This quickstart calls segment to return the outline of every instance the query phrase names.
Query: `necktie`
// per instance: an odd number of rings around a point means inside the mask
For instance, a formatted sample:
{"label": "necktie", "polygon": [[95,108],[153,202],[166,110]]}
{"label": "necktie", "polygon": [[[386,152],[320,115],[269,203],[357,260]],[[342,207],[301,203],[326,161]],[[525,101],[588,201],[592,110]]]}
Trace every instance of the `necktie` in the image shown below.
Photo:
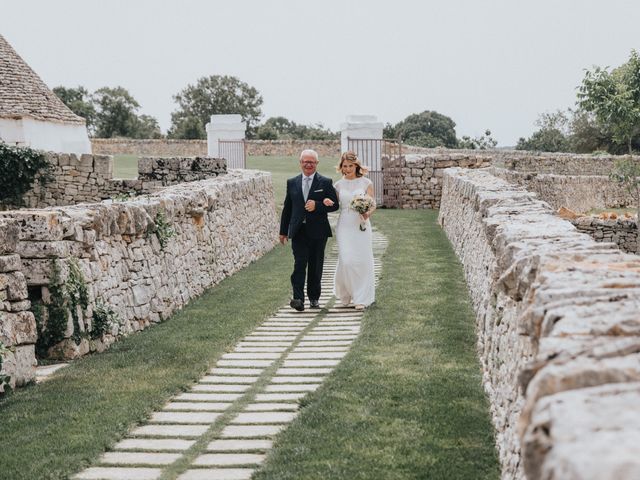
{"label": "necktie", "polygon": [[308,196],[310,189],[311,177],[304,177],[303,188],[303,194],[305,202],[307,201]]}

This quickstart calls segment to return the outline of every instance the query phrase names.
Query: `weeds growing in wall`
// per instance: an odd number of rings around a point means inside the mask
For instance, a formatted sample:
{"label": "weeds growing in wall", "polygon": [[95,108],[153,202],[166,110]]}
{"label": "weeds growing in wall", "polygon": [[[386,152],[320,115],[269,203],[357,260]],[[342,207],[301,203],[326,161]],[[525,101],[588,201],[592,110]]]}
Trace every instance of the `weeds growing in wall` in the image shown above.
{"label": "weeds growing in wall", "polygon": [[175,230],[172,228],[165,215],[164,212],[158,212],[154,221],[156,229],[155,232],[160,244],[162,250],[165,248],[167,244],[169,239],[175,235]]}
{"label": "weeds growing in wall", "polygon": [[71,257],[67,262],[68,276],[64,283],[61,279],[61,269],[57,260],[51,260],[51,275],[49,285],[49,298],[48,303],[41,301],[32,301],[32,310],[35,316],[38,333],[36,351],[39,357],[47,357],[49,349],[64,340],[70,318],[73,325],[73,333],[71,337],[78,345],[83,338],[97,339],[112,331],[114,326],[120,324],[117,314],[107,305],[100,301],[97,302],[92,314],[91,331],[81,317],[87,309],[90,303],[88,288],[77,258]]}
{"label": "weeds growing in wall", "polygon": [[24,205],[23,197],[32,187],[37,179],[42,189],[53,180],[52,172],[53,168],[42,152],[26,147],[11,146],[0,141],[0,203],[11,205]]}
{"label": "weeds growing in wall", "polygon": [[8,387],[10,382],[11,378],[10,376],[2,373],[4,360],[5,355],[10,351],[1,340],[0,342],[0,388],[4,388]]}

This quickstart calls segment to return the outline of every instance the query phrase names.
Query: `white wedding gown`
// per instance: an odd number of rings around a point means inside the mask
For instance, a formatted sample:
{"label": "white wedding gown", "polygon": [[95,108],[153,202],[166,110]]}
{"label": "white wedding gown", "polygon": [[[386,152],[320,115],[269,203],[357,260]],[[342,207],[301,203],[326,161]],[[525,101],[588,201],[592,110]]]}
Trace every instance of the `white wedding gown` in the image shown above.
{"label": "white wedding gown", "polygon": [[368,178],[360,177],[352,180],[343,178],[334,184],[335,188],[338,194],[340,210],[336,231],[338,250],[338,260],[334,282],[334,294],[342,304],[351,304],[368,306],[375,301],[375,289],[374,264],[372,242],[372,231],[370,221],[366,220],[366,231],[360,231],[361,216],[350,208],[350,203],[354,196],[366,194],[367,189],[372,183]]}

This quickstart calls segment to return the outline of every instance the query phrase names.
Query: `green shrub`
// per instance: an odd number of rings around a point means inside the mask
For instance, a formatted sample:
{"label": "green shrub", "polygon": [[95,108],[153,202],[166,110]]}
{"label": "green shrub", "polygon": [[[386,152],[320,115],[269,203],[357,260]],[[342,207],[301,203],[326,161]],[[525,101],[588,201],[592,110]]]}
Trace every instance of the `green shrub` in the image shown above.
{"label": "green shrub", "polygon": [[121,324],[115,311],[108,305],[99,300],[97,301],[93,311],[92,320],[92,328],[89,336],[93,339],[101,338],[103,335],[111,332],[114,325],[119,325]]}
{"label": "green shrub", "polygon": [[3,364],[5,355],[7,354],[9,350],[1,340],[0,343],[0,387],[7,387],[11,379],[10,376],[2,373]]}
{"label": "green shrub", "polygon": [[27,147],[10,146],[0,141],[0,203],[19,205],[24,205],[23,195],[32,188],[33,183],[37,179],[42,189],[53,179],[52,174],[53,167],[46,159],[43,153]]}
{"label": "green shrub", "polygon": [[154,221],[155,225],[155,233],[159,241],[160,245],[163,250],[167,244],[169,239],[175,235],[175,230],[172,228],[165,215],[164,212],[158,212],[156,216]]}

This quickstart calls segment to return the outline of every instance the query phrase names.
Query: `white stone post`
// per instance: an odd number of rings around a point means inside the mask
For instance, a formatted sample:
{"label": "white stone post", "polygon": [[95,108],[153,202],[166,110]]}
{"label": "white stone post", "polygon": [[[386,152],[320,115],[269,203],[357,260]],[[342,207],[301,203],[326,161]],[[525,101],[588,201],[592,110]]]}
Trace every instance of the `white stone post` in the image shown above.
{"label": "white stone post", "polygon": [[349,150],[347,138],[358,139],[374,139],[381,140],[383,137],[383,123],[378,121],[376,115],[348,115],[345,122],[341,124],[341,151],[344,152]]}
{"label": "white stone post", "polygon": [[245,139],[246,126],[246,122],[243,122],[240,114],[221,114],[219,115],[211,115],[210,122],[206,124],[208,151],[209,156],[215,158],[220,158],[219,140],[241,140]]}

